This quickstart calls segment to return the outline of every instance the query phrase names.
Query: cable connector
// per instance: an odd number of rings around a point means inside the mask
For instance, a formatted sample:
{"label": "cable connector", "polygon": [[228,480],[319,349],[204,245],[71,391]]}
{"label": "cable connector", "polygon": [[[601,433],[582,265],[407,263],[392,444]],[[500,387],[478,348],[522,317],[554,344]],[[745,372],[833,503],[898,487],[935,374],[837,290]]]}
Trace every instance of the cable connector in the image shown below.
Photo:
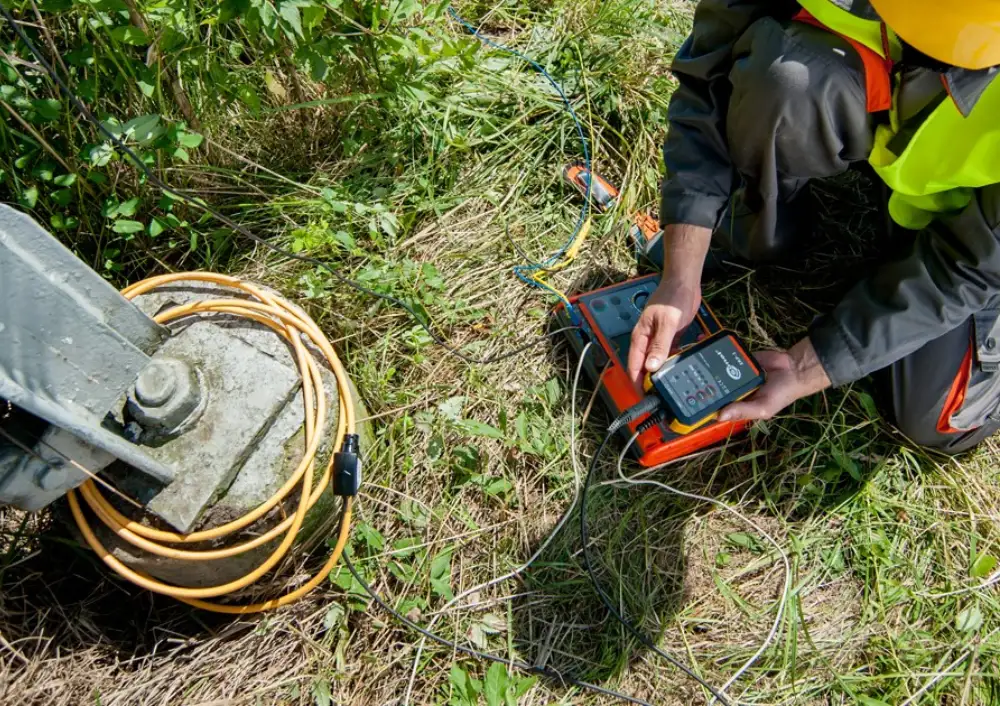
{"label": "cable connector", "polygon": [[651,413],[649,417],[637,426],[636,431],[641,434],[658,425],[667,417],[667,409],[661,406],[661,407]]}
{"label": "cable connector", "polygon": [[567,304],[567,310],[571,325],[582,328],[584,325],[584,321],[576,306],[572,304]]}
{"label": "cable connector", "polygon": [[612,433],[616,432],[624,426],[633,422],[643,416],[654,413],[660,409],[662,405],[662,400],[658,397],[654,395],[647,395],[642,401],[631,407],[616,418],[608,428],[608,432]]}
{"label": "cable connector", "polygon": [[334,494],[343,497],[352,497],[357,495],[361,484],[362,470],[361,460],[359,456],[359,436],[355,434],[349,434],[345,438],[340,451],[335,454],[333,472]]}

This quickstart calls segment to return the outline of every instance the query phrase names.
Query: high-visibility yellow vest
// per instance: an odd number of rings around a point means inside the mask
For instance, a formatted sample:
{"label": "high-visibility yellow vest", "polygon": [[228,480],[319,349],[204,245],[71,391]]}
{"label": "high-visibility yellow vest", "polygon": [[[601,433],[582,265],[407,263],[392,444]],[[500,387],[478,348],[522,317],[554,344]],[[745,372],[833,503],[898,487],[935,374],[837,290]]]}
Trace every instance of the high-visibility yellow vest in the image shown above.
{"label": "high-visibility yellow vest", "polygon": [[[869,162],[892,191],[888,207],[893,220],[905,228],[917,229],[927,227],[937,214],[961,210],[971,201],[974,189],[1000,182],[1000,80],[995,80],[986,89],[969,115],[964,117],[951,99],[945,100],[924,120],[901,153],[894,154],[888,145],[900,129],[895,95],[888,125],[877,126]],[[830,0],[799,0],[799,4],[821,23],[831,30],[864,45],[882,57],[898,59],[902,50],[898,38],[878,21],[861,18],[839,7]]]}

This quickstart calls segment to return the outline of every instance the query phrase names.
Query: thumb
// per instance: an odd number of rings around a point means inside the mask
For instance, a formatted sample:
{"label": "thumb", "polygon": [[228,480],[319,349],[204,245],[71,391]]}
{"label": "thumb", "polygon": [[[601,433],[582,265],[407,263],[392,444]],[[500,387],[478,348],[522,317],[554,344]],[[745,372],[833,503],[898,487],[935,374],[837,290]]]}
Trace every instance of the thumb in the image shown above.
{"label": "thumb", "polygon": [[645,365],[645,369],[649,372],[653,372],[659,369],[670,355],[670,350],[673,340],[675,332],[674,328],[665,322],[661,321],[648,345]]}
{"label": "thumb", "polygon": [[747,420],[767,419],[770,415],[764,404],[751,400],[732,403],[726,407],[719,413],[718,420],[721,422],[735,422]]}

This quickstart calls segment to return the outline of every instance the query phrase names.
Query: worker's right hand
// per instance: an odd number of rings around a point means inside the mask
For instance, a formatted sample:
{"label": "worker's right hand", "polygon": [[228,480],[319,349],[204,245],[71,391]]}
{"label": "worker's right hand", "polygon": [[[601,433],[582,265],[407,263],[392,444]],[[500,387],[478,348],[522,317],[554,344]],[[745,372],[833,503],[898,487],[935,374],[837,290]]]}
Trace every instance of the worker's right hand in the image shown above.
{"label": "worker's right hand", "polygon": [[628,372],[633,381],[641,387],[644,374],[658,369],[668,357],[675,337],[693,321],[701,301],[700,276],[690,281],[681,277],[665,279],[650,297],[632,334],[628,362]]}

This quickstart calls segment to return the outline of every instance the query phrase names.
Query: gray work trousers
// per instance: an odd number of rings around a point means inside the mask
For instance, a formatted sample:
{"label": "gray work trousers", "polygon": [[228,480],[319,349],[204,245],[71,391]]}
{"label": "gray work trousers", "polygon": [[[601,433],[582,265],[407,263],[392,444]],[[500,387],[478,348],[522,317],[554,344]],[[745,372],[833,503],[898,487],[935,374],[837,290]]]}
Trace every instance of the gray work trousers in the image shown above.
{"label": "gray work trousers", "polygon": [[[849,44],[826,31],[799,23],[763,22],[747,31],[736,44],[730,78],[732,93],[725,119],[728,151],[741,180],[716,230],[714,244],[741,259],[762,263],[801,248],[812,232],[800,196],[810,179],[834,176],[867,159],[872,145],[873,123],[866,107],[865,80],[861,61]],[[890,413],[898,428],[915,443],[953,454],[969,449],[1000,428],[996,413],[1000,400],[1000,376],[996,373],[999,330],[995,330],[1000,306],[1000,299],[991,307],[876,374],[884,386]]]}

